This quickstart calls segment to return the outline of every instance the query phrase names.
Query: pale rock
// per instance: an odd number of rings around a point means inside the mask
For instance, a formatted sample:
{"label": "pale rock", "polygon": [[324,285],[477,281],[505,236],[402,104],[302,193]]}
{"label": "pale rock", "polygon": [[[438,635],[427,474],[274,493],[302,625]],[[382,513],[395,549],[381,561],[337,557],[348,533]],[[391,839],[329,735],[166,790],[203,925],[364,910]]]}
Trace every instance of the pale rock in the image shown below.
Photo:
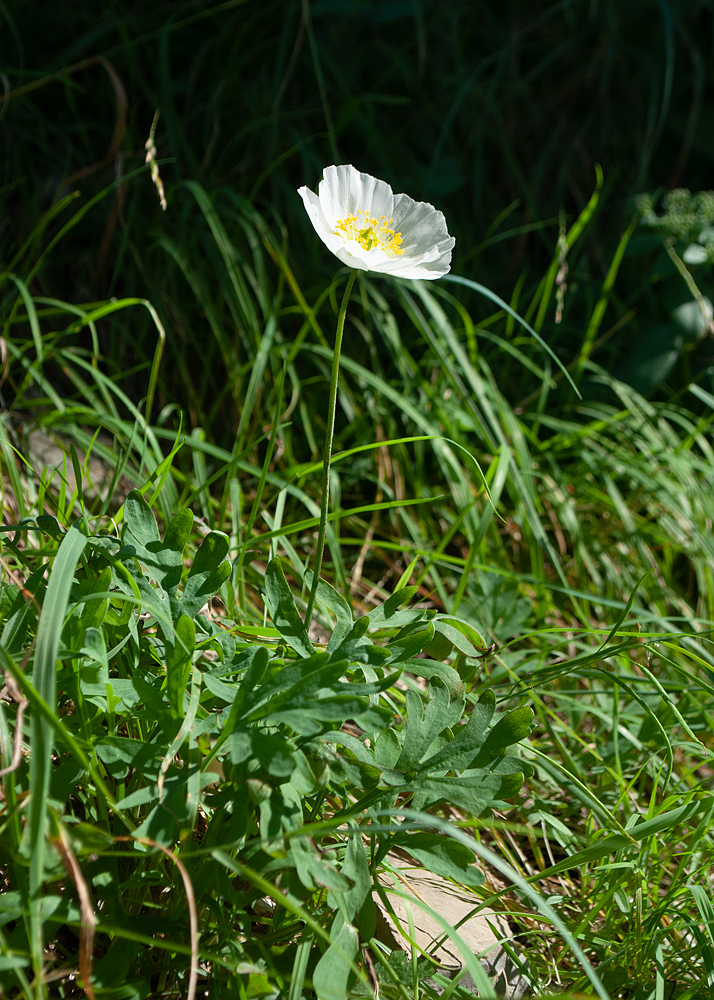
{"label": "pale rock", "polygon": [[[506,940],[512,951],[519,952],[509,939],[513,936],[504,917],[487,909],[469,917],[479,900],[465,889],[461,889],[449,880],[431,873],[409,861],[390,853],[387,860],[399,872],[394,877],[387,873],[380,875],[380,882],[388,896],[398,922],[403,928],[404,934],[383,905],[378,894],[374,892],[374,900],[377,906],[377,928],[375,937],[392,950],[411,951],[406,935],[410,932],[406,901],[390,891],[395,887],[395,877],[399,889],[415,896],[415,902],[410,907],[415,939],[418,946],[439,962],[442,974],[452,978],[465,966],[458,948],[445,934],[441,926],[418,904],[420,900],[457,928],[458,934],[480,961],[493,984],[497,994],[505,1000],[519,1000],[530,993],[530,983],[502,946]],[[477,989],[468,971],[459,982],[461,987],[477,995]],[[519,954],[519,963],[527,969],[527,961]],[[434,948],[434,942],[443,938],[442,942]]]}

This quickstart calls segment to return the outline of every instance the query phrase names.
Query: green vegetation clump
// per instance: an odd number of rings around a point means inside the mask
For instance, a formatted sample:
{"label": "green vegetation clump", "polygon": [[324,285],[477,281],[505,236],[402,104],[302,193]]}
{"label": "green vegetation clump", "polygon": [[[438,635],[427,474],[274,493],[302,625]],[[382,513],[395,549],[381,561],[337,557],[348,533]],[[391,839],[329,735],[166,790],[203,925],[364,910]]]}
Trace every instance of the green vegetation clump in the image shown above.
{"label": "green vegetation clump", "polygon": [[[437,873],[474,887],[484,883],[472,849],[428,830],[425,810],[446,801],[478,818],[518,792],[529,765],[506,751],[529,732],[534,713],[526,706],[495,716],[496,698],[487,688],[473,705],[467,725],[465,688],[454,666],[419,656],[437,634],[450,635],[471,652],[475,631],[452,617],[409,607],[417,588],[403,587],[361,619],[329,584],[320,582],[317,599],[336,622],[326,645],[310,641],[278,558],[271,560],[265,574],[265,602],[273,624],[256,628],[210,613],[211,602],[231,577],[227,536],[215,531],[204,536],[186,571],[183,552],[192,534],[193,516],[187,507],[179,510],[162,535],[142,494],[134,490],[124,502],[122,534],[94,533],[80,520],[65,532],[53,517],[26,519],[18,532],[38,534],[40,545],[21,562],[28,575],[24,594],[17,585],[3,583],[2,663],[17,711],[13,735],[3,715],[3,750],[20,749],[24,710],[30,712],[30,757],[5,769],[6,804],[3,966],[31,996],[34,969],[51,974],[74,958],[84,983],[109,996],[143,996],[158,977],[193,992],[205,988],[218,997],[292,971],[295,991],[307,976],[318,993],[334,993],[334,976],[348,989],[367,981],[357,962],[359,932],[368,945],[376,927],[376,873],[391,850],[399,849]],[[381,978],[392,984],[385,956],[375,948]],[[46,557],[54,557],[52,572],[45,578]],[[24,824],[21,801],[29,795]]]}
{"label": "green vegetation clump", "polygon": [[[429,910],[399,866],[422,870],[494,918],[513,976],[537,995],[601,996],[602,1000],[705,1000],[714,975],[712,887],[714,682],[712,256],[714,220],[707,104],[713,59],[702,3],[618,4],[506,5],[236,0],[199,6],[182,0],[168,7],[142,4],[3,6],[3,223],[0,229],[0,491],[0,998],[11,1000],[101,1000],[406,997],[494,997],[503,983],[464,943],[468,930],[435,913],[463,972],[444,965],[438,939],[426,946],[411,925]],[[324,558],[313,615],[310,607],[335,327],[348,278],[315,237],[295,188],[316,186],[325,165],[346,161],[443,210],[456,243],[451,274],[428,284],[360,273],[346,297]]]}

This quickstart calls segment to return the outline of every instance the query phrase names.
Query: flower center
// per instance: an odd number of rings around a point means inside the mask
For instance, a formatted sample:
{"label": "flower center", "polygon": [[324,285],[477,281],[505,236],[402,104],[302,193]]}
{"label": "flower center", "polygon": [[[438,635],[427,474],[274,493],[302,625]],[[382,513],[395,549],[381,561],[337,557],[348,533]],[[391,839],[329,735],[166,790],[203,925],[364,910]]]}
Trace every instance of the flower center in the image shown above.
{"label": "flower center", "polygon": [[402,240],[402,234],[389,227],[393,224],[393,219],[384,216],[376,218],[359,209],[355,215],[349,215],[345,218],[335,223],[335,230],[341,234],[346,241],[355,241],[366,251],[377,249],[381,250],[391,256],[401,255],[405,252],[400,247]]}

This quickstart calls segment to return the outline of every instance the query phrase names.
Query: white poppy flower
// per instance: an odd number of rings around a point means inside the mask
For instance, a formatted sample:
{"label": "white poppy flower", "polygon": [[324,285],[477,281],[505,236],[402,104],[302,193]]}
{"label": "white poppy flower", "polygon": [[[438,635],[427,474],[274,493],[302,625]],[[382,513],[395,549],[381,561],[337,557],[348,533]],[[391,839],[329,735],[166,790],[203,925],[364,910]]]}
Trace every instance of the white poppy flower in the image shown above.
{"label": "white poppy flower", "polygon": [[395,195],[387,183],[357,170],[351,164],[326,167],[316,195],[304,185],[299,191],[312,224],[323,242],[344,263],[359,270],[379,272],[412,279],[437,279],[449,271],[454,238],[449,236],[444,215],[428,203],[416,202],[404,193]]}

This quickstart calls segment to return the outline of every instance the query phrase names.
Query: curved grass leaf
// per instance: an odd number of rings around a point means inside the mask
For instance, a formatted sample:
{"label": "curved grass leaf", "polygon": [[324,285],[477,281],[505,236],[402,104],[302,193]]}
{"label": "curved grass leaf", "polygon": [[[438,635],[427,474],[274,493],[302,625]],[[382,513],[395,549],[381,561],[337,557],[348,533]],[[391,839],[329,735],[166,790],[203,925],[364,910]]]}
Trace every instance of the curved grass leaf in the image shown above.
{"label": "curved grass leaf", "polygon": [[[46,823],[53,741],[51,728],[46,719],[35,711],[31,711],[31,738],[33,751],[30,759],[28,820],[22,845],[30,860],[29,887],[30,894],[31,934],[33,966],[36,976],[41,976],[44,962],[41,904],[46,840]],[[50,573],[38,627],[32,685],[52,713],[56,712],[56,676],[58,652],[76,566],[87,543],[87,538],[77,526],[73,525],[62,539]]]}

